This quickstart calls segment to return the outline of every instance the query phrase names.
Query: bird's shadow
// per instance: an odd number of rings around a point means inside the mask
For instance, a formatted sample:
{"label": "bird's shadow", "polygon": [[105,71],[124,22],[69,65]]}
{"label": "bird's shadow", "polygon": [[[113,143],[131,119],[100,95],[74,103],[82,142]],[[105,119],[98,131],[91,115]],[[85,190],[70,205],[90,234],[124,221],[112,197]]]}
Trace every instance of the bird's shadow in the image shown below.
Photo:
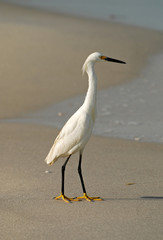
{"label": "bird's shadow", "polygon": [[133,198],[103,198],[104,201],[125,201],[140,200],[163,200],[163,196],[141,196],[143,197]]}
{"label": "bird's shadow", "polygon": [[141,198],[141,199],[152,200],[163,200],[163,197],[161,196],[144,196],[142,197]]}

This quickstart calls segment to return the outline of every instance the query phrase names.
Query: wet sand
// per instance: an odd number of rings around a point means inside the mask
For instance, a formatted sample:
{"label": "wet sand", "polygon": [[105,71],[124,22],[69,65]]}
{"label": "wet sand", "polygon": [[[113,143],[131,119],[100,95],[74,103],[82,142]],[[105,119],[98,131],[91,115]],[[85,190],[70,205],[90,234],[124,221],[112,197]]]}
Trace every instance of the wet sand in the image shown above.
{"label": "wet sand", "polygon": [[[60,160],[52,167],[46,166],[43,160],[54,137],[58,133],[52,128],[47,128],[39,126],[34,126],[10,124],[1,124],[1,146],[3,150],[1,157],[1,176],[0,180],[1,188],[0,208],[1,216],[1,238],[4,239],[23,239],[84,239],[134,239],[162,239],[163,184],[162,177],[163,166],[162,162],[163,144],[143,143],[98,137],[93,137],[86,148],[83,160],[83,173],[87,190],[89,195],[93,196],[100,195],[105,201],[92,203],[84,201],[68,204],[61,201],[56,201],[51,198],[60,194],[60,168],[64,160]],[[71,197],[80,196],[82,191],[77,173],[77,155],[74,155],[68,165],[66,171],[66,186],[65,193]]]}
{"label": "wet sand", "polygon": [[[4,121],[0,125],[0,142],[1,148],[0,175],[1,195],[0,200],[1,224],[1,239],[56,239],[110,239],[114,240],[157,239],[162,239],[163,205],[163,183],[162,174],[163,166],[162,162],[163,144],[137,142],[93,136],[85,149],[83,161],[83,172],[88,194],[101,196],[106,201],[90,203],[85,201],[69,204],[59,201],[55,201],[51,198],[60,194],[60,170],[63,160],[59,160],[53,167],[47,167],[43,161],[59,130],[35,124],[8,123]],[[77,95],[85,93],[87,86],[87,81],[81,77],[81,67],[87,55],[94,51],[99,51],[116,58],[122,59],[128,63],[125,67],[117,65],[97,65],[96,70],[100,80],[97,88],[102,89],[131,80],[140,74],[147,61],[148,57],[162,50],[163,46],[163,34],[159,32],[100,21],[77,18],[4,4],[0,4],[1,50],[0,79],[1,88],[0,115],[1,119],[16,117],[45,107],[52,103],[58,102]],[[66,195],[71,196],[78,196],[82,194],[81,188],[76,169],[78,156],[74,155],[67,167],[66,176]]]}

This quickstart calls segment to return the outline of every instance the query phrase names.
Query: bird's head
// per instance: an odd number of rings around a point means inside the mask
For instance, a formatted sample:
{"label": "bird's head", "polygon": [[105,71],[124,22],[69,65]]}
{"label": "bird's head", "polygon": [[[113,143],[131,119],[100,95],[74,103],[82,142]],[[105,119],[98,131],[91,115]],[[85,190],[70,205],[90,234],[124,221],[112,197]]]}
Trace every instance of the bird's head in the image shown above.
{"label": "bird's head", "polygon": [[103,60],[102,61],[116,62],[115,63],[127,64],[126,63],[126,62],[112,58],[106,56],[98,52],[93,52],[95,53],[90,54],[87,58],[84,64],[82,70],[83,68],[83,73],[86,72],[89,65],[94,65],[95,62]]}

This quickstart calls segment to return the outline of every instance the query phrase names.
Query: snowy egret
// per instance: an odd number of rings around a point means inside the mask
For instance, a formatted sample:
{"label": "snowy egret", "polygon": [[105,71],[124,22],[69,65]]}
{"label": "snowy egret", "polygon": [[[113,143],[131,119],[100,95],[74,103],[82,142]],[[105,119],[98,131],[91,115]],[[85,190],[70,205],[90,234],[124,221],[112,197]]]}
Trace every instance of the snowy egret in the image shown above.
{"label": "snowy egret", "polygon": [[[63,199],[65,202],[78,201],[82,199],[85,199],[89,201],[98,200],[103,200],[98,197],[89,197],[87,194],[82,174],[81,166],[82,158],[82,154],[85,146],[90,138],[95,120],[96,112],[96,102],[97,82],[96,75],[94,71],[94,64],[98,61],[104,60],[112,62],[125,64],[125,62],[104,56],[100,53],[96,52],[89,55],[86,60],[83,66],[83,73],[88,73],[88,80],[89,84],[87,93],[83,104],[71,117],[66,123],[55,140],[53,145],[45,160],[47,164],[51,165],[55,162],[61,157],[67,157],[67,158],[61,169],[62,178],[61,187],[61,195],[54,199]],[[79,157],[78,172],[80,179],[82,187],[83,193],[83,197],[72,198],[68,198],[64,193],[64,189],[65,169],[68,162],[72,154],[77,153],[75,152],[79,152]]]}

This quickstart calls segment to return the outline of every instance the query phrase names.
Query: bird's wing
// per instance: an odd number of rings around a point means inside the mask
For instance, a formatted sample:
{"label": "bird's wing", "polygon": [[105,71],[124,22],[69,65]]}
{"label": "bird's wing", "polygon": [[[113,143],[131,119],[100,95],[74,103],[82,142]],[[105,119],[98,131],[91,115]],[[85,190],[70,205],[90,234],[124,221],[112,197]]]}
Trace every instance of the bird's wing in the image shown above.
{"label": "bird's wing", "polygon": [[84,147],[88,140],[90,136],[92,131],[93,123],[91,118],[89,114],[79,109],[67,122],[64,126],[55,140],[54,144],[51,149],[47,157],[46,162],[48,163],[54,161],[54,159],[58,159],[61,156],[67,156],[76,152],[80,150]]}
{"label": "bird's wing", "polygon": [[92,132],[92,120],[89,114],[88,113],[81,110],[82,111],[77,111],[67,122],[64,126],[56,139],[57,142],[60,141],[64,144],[64,143],[68,143],[69,148],[78,143],[81,143],[89,133],[91,129]]}

